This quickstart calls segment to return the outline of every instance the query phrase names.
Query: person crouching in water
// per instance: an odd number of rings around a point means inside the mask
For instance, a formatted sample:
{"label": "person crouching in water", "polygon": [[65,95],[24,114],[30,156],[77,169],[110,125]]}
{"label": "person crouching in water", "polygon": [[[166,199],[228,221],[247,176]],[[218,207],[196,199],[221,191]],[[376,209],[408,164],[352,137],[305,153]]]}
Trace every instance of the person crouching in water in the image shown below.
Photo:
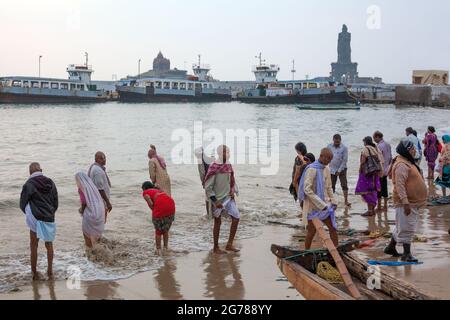
{"label": "person crouching in water", "polygon": [[305,249],[310,250],[316,229],[312,221],[315,218],[320,219],[329,229],[331,239],[336,247],[338,246],[338,238],[336,221],[335,216],[335,212],[338,202],[333,193],[331,175],[328,165],[333,160],[333,154],[330,149],[326,148],[321,151],[319,160],[307,166],[300,180],[299,187],[299,192],[298,196],[299,200],[304,202],[303,208],[303,212],[308,218],[307,236],[305,242]]}
{"label": "person crouching in water", "polygon": [[100,240],[104,231],[106,216],[105,203],[97,187],[89,176],[83,172],[78,172],[75,177],[81,204],[79,211],[82,217],[82,229],[86,247],[93,248]]}
{"label": "person crouching in water", "polygon": [[155,185],[151,182],[144,182],[142,186],[143,192],[143,197],[152,211],[152,221],[155,228],[156,255],[161,255],[161,243],[162,237],[164,242],[164,251],[168,251],[169,231],[175,219],[175,213],[176,209],[174,200],[168,195],[155,187]]}
{"label": "person crouching in water", "polygon": [[396,226],[390,244],[383,252],[398,258],[400,255],[396,249],[397,243],[402,243],[404,250],[401,260],[407,262],[419,262],[416,258],[411,255],[411,244],[416,231],[419,215],[419,209],[425,205],[427,200],[427,188],[421,171],[419,167],[416,163],[416,151],[414,143],[407,138],[403,138],[397,148],[398,156],[394,159],[388,176],[393,180],[393,200],[396,212]]}
{"label": "person crouching in water", "polygon": [[236,252],[240,251],[234,247],[233,244],[240,220],[240,214],[235,201],[235,197],[238,193],[233,169],[231,164],[229,163],[230,151],[227,146],[222,145],[217,148],[218,159],[211,164],[205,177],[205,188],[207,196],[213,203],[214,229],[213,230],[214,245],[213,252],[216,254],[223,254],[227,253],[219,248],[219,239],[222,214],[226,213],[231,217],[232,221],[228,243],[226,247],[226,251]]}

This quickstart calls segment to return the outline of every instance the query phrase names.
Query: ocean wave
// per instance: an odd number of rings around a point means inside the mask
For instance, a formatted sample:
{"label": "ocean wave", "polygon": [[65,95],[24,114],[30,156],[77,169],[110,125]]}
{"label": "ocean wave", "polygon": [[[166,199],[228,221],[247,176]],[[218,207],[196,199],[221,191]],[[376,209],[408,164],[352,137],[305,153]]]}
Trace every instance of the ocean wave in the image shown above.
{"label": "ocean wave", "polygon": [[19,199],[17,198],[13,199],[0,200],[0,210],[3,209],[19,209]]}

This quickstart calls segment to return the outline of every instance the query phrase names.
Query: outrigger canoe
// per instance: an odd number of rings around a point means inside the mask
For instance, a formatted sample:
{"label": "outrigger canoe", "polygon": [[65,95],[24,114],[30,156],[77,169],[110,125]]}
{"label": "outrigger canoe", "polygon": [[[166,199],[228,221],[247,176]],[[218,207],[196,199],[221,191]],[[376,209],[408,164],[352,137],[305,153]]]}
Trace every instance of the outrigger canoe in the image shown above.
{"label": "outrigger canoe", "polygon": [[[317,275],[316,270],[318,264],[323,261],[329,262],[332,266],[334,263],[332,257],[326,250],[306,251],[299,251],[276,245],[272,245],[271,250],[274,255],[278,258],[278,265],[281,271],[291,283],[306,300],[355,300],[349,294],[344,284],[331,284]],[[357,248],[359,241],[353,240],[340,245],[337,249],[351,276],[354,283],[361,294],[363,300],[436,300],[439,299],[426,292],[402,280],[397,279],[381,270],[377,276],[371,273],[369,264],[363,261],[350,252]],[[371,281],[372,277],[378,277],[380,288],[372,290],[368,288],[367,283]]]}

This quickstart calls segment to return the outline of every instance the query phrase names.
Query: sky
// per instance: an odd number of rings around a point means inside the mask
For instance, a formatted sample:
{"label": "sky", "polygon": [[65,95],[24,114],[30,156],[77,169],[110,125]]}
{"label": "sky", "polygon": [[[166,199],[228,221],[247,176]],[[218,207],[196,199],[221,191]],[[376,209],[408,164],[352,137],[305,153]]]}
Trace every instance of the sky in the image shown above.
{"label": "sky", "polygon": [[153,60],[160,50],[170,59],[173,67],[190,69],[200,53],[203,63],[211,64],[213,77],[222,80],[254,80],[251,67],[257,63],[255,56],[261,52],[268,63],[279,65],[281,69],[278,78],[282,80],[291,79],[292,60],[296,61],[297,79],[330,75],[330,63],[337,61],[337,36],[345,23],[352,34],[352,60],[359,63],[359,76],[382,77],[386,83],[410,83],[413,69],[450,69],[450,0],[323,0],[319,1],[305,0],[188,0],[130,0],[126,1],[108,0],[0,0],[0,76],[13,75],[37,76],[39,67],[38,58],[42,54],[42,76],[66,78],[66,68],[68,64],[84,62],[84,52],[89,52],[89,64],[93,64],[95,80],[111,80],[114,74],[119,78],[137,73],[140,58],[142,71],[151,69]]}

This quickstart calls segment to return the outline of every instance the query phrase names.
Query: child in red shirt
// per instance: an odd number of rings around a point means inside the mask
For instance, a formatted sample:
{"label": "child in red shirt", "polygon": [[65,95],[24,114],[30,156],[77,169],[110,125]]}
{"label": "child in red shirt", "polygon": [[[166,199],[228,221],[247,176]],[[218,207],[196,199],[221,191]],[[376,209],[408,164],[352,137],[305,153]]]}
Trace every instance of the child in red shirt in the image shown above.
{"label": "child in red shirt", "polygon": [[163,238],[164,244],[164,250],[168,250],[169,232],[175,217],[175,202],[170,196],[156,188],[152,182],[145,182],[142,186],[143,192],[143,196],[152,211],[152,220],[155,230],[156,253],[158,256],[161,252],[161,238]]}

